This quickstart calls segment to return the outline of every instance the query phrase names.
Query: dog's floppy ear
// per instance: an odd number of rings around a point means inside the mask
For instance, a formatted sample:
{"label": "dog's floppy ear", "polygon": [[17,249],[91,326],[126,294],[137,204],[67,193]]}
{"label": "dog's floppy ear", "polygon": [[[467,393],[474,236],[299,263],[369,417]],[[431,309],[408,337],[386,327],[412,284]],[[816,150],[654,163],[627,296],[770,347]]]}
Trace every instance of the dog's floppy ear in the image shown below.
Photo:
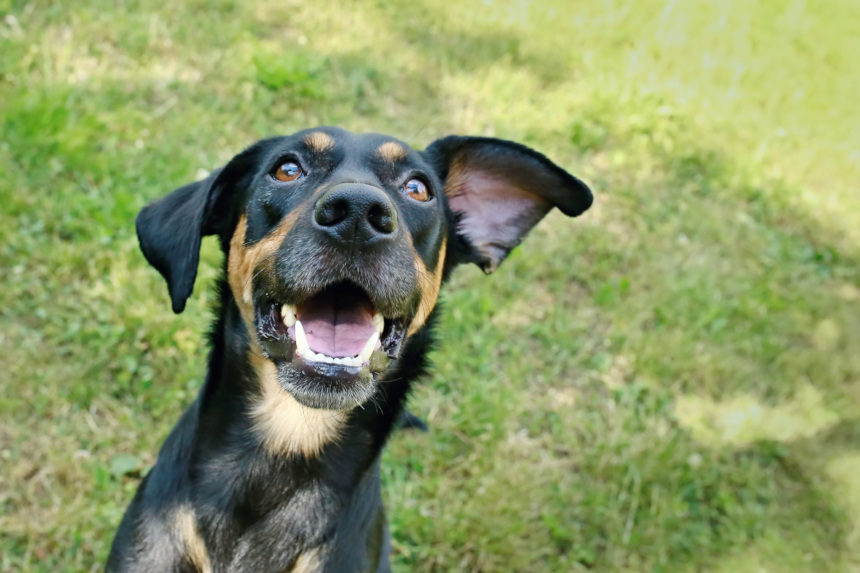
{"label": "dog's floppy ear", "polygon": [[223,167],[214,171],[203,180],[180,187],[161,199],[154,201],[142,209],[135,222],[141,249],[147,261],[161,273],[167,282],[174,313],[183,312],[187,299],[192,293],[197,271],[202,236],[226,234],[232,227],[235,217],[231,207],[254,173],[259,153],[272,140],[261,140],[238,154]]}
{"label": "dog's floppy ear", "polygon": [[457,220],[457,232],[468,244],[466,260],[477,263],[487,273],[492,272],[540,219],[553,207],[557,207],[568,216],[578,216],[592,205],[592,195],[587,185],[558,166],[543,155],[523,145],[511,141],[482,137],[449,136],[435,141],[424,152],[444,182],[447,201]]}
{"label": "dog's floppy ear", "polygon": [[180,187],[164,197],[149,204],[142,209],[136,218],[136,229],[141,249],[148,262],[163,275],[167,283],[174,313],[181,313],[184,309],[187,298],[191,295],[197,272],[201,239],[205,235],[213,234],[214,230],[207,223],[220,188],[217,184],[222,169],[218,169],[202,180]]}

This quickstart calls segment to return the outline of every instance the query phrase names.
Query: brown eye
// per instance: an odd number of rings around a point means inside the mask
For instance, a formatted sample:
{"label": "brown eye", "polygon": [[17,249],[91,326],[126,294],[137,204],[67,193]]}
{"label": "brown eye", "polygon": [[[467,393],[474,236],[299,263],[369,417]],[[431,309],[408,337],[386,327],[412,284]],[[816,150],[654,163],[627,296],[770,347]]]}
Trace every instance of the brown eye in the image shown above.
{"label": "brown eye", "polygon": [[425,183],[419,179],[409,179],[403,186],[402,191],[413,200],[422,202],[426,202],[430,200],[432,196]]}
{"label": "brown eye", "polygon": [[286,162],[279,167],[274,176],[278,181],[287,182],[294,181],[300,178],[303,174],[301,167],[296,162]]}

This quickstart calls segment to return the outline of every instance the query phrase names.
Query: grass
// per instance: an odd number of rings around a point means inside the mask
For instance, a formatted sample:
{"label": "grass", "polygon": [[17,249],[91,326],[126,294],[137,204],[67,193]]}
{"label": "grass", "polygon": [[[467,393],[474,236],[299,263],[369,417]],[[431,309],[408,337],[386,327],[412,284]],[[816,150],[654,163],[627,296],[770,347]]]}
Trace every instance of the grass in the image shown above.
{"label": "grass", "polygon": [[860,133],[854,86],[860,74],[860,37],[852,30],[860,12],[856,2],[570,2],[468,1],[443,9],[434,2],[338,3],[274,2],[83,2],[56,4],[0,0],[0,264],[0,569],[7,571],[98,571],[123,510],[170,427],[201,382],[209,304],[220,254],[207,240],[196,291],[184,315],[171,315],[163,283],[138,253],[132,219],[142,205],[222,162],[256,138],[319,124],[392,133],[420,147],[446,133],[486,134],[526,142],[593,184],[597,205],[578,221],[551,215],[492,277],[462,268],[448,287],[433,374],[415,392],[410,407],[430,422],[431,434],[397,434],[386,451],[383,478],[394,540],[396,570],[852,571],[860,567],[860,248]]}

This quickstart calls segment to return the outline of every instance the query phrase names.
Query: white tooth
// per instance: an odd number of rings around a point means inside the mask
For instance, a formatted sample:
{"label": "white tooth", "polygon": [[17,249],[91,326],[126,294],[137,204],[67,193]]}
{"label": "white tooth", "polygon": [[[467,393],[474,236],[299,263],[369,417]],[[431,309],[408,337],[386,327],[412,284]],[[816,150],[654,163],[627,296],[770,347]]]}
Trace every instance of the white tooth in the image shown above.
{"label": "white tooth", "polygon": [[365,344],[362,350],[356,358],[358,365],[362,364],[369,361],[370,357],[376,346],[379,339],[379,332],[374,332],[368,339]]}
{"label": "white tooth", "polygon": [[297,349],[297,353],[304,358],[312,359],[315,354],[310,348],[301,322],[297,320],[295,323],[295,336]]}
{"label": "white tooth", "polygon": [[381,313],[377,312],[373,317],[373,323],[378,333],[381,335],[383,331],[384,327],[384,318]]}
{"label": "white tooth", "polygon": [[284,323],[288,328],[292,326],[296,323],[295,307],[293,305],[283,304],[281,310],[282,318]]}

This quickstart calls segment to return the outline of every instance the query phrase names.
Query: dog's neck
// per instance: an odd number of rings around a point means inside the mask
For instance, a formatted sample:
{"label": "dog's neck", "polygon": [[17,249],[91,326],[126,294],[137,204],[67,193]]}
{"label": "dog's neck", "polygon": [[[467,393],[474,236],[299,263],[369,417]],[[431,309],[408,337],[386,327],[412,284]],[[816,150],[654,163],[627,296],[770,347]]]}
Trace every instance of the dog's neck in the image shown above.
{"label": "dog's neck", "polygon": [[263,356],[226,283],[220,283],[220,312],[211,334],[211,351],[209,357],[209,377],[201,390],[198,407],[198,439],[201,446],[215,448],[241,440],[260,455],[301,464],[315,463],[334,455],[353,459],[364,469],[374,462],[400,416],[411,381],[423,373],[424,355],[429,344],[429,336],[426,328],[412,337],[404,347],[400,357],[385,374],[372,400],[350,411],[312,409],[300,404],[278,384],[275,364]]}

